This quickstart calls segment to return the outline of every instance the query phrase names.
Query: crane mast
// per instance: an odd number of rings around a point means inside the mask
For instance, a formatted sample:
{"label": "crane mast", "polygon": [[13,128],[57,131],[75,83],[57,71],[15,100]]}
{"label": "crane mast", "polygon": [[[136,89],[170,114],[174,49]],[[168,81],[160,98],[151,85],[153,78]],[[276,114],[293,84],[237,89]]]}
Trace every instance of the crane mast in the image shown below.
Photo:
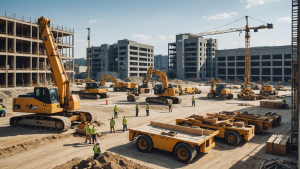
{"label": "crane mast", "polygon": [[246,20],[245,37],[245,86],[244,88],[249,90],[251,89],[248,89],[249,85],[249,80],[250,64],[250,32],[248,22],[248,16],[246,16]]}
{"label": "crane mast", "polygon": [[89,80],[90,78],[90,52],[91,54],[90,47],[90,28],[86,28],[88,29],[88,34],[87,38],[88,42],[88,46],[87,59],[87,70],[86,70],[88,77]]}

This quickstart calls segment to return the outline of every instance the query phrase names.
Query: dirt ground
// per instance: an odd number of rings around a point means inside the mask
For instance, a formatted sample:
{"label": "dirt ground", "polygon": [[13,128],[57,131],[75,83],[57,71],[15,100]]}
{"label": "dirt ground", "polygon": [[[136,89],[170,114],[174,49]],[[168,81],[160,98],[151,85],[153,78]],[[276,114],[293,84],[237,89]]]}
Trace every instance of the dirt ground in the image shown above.
{"label": "dirt ground", "polygon": [[[290,153],[285,157],[268,154],[265,153],[265,143],[272,134],[288,134],[291,132],[290,127],[290,110],[267,109],[259,107],[259,101],[246,101],[237,99],[236,94],[241,89],[234,89],[235,99],[222,101],[216,99],[212,100],[208,100],[206,96],[210,86],[196,86],[202,90],[202,94],[196,94],[196,107],[191,107],[191,95],[181,95],[183,102],[178,105],[173,104],[173,112],[169,114],[167,105],[157,105],[150,103],[150,116],[146,116],[145,107],[145,98],[154,94],[145,94],[136,102],[127,102],[125,92],[114,92],[110,88],[110,98],[108,98],[108,105],[105,104],[106,99],[93,100],[89,99],[81,99],[81,110],[97,113],[98,117],[97,121],[101,121],[101,126],[96,127],[104,134],[100,139],[100,145],[102,153],[106,151],[121,155],[127,159],[142,165],[152,168],[217,168],[259,168],[264,159],[270,159],[274,158],[297,161],[296,155]],[[262,114],[269,111],[276,112],[282,115],[282,121],[280,125],[253,137],[249,142],[243,140],[236,146],[228,146],[223,139],[215,138],[216,146],[207,153],[203,154],[200,152],[190,164],[186,164],[178,162],[172,153],[155,149],[149,153],[141,153],[136,149],[135,141],[128,142],[128,131],[123,133],[122,128],[122,116],[126,115],[128,122],[128,128],[141,126],[152,121],[162,122],[170,124],[175,124],[175,118],[184,118],[193,114],[204,115],[207,113],[216,113],[224,110],[231,111],[247,111],[250,113]],[[9,124],[9,117],[0,118],[0,168],[53,168],[63,164],[75,158],[82,159],[86,159],[93,154],[92,148],[94,144],[84,144],[85,138],[78,136],[74,136],[75,129],[71,129],[60,134],[69,136],[62,137],[49,142],[49,138],[61,133],[53,131],[25,128],[11,127]],[[119,108],[119,117],[116,121],[116,133],[109,133],[109,121],[113,113],[113,107],[117,104]],[[7,99],[6,104],[8,114],[12,111],[11,99]],[[135,104],[140,103],[140,109],[139,116],[135,118]],[[237,106],[241,103],[248,103],[255,106]],[[290,91],[280,91],[279,94],[290,94]],[[84,86],[73,86],[74,91]],[[287,103],[291,104],[291,98],[287,97]],[[15,117],[23,113],[14,112]],[[38,143],[36,146],[32,146],[31,142]],[[4,149],[10,153],[3,151]]]}

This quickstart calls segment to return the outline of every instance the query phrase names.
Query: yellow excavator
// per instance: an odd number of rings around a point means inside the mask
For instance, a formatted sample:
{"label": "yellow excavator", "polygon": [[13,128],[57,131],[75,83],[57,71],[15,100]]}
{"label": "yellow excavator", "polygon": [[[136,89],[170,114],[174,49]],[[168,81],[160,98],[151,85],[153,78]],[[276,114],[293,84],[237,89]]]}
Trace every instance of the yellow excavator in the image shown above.
{"label": "yellow excavator", "polygon": [[260,95],[268,96],[271,95],[278,95],[278,92],[276,92],[274,86],[273,85],[269,85],[269,81],[270,82],[269,80],[263,87],[260,92]]}
{"label": "yellow excavator", "polygon": [[18,96],[18,98],[13,98],[13,112],[34,113],[29,115],[15,116],[10,118],[10,125],[15,126],[36,128],[63,131],[67,131],[71,126],[71,122],[81,122],[78,132],[83,131],[88,122],[93,122],[97,119],[97,115],[91,112],[75,111],[81,109],[81,102],[79,96],[75,94],[71,94],[70,86],[70,82],[63,66],[61,58],[59,54],[58,49],[53,37],[50,26],[50,20],[42,16],[38,20],[39,29],[47,55],[48,60],[51,66],[52,77],[53,77],[55,86],[47,87],[35,87],[34,92]]}
{"label": "yellow excavator", "polygon": [[231,89],[226,89],[226,85],[225,83],[221,83],[221,80],[219,79],[218,78],[216,82],[213,77],[212,79],[211,77],[211,87],[210,91],[207,95],[207,97],[210,99],[214,99],[212,98],[217,97],[222,100],[228,99],[229,100],[233,98],[233,94],[231,93]]}
{"label": "yellow excavator", "polygon": [[169,87],[168,82],[168,78],[166,73],[154,68],[150,67],[149,68],[147,72],[147,76],[143,79],[143,85],[139,87],[144,88],[149,88],[149,81],[152,73],[158,76],[159,76],[162,81],[162,84],[156,84],[154,87],[154,95],[156,95],[159,97],[148,97],[146,98],[146,102],[152,102],[157,103],[168,104],[172,102],[174,104],[180,104],[182,101],[182,99],[176,96],[179,96],[179,89],[174,87],[170,85]]}
{"label": "yellow excavator", "polygon": [[102,77],[101,86],[104,86],[107,79],[112,81],[113,82],[114,82],[113,86],[112,86],[114,91],[120,91],[127,92],[129,90],[133,92],[137,91],[138,87],[138,84],[134,83],[127,82],[123,83],[125,82],[119,82],[116,77],[108,75],[109,74],[106,74]]}
{"label": "yellow excavator", "polygon": [[83,84],[83,80],[79,79],[75,79],[75,84],[78,85],[82,85]]}
{"label": "yellow excavator", "polygon": [[193,87],[188,87],[183,89],[181,85],[178,85],[179,90],[179,94],[181,95],[188,94],[201,94],[201,90],[197,89],[199,88]]}

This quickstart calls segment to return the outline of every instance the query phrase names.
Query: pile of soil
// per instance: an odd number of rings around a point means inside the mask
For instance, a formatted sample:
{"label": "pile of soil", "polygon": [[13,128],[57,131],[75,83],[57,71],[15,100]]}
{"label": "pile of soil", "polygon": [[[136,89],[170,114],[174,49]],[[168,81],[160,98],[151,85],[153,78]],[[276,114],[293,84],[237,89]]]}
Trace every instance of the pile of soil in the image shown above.
{"label": "pile of soil", "polygon": [[0,90],[0,99],[3,99],[4,104],[7,103],[11,103],[12,99],[18,97],[18,95],[20,95],[28,93],[33,92],[33,88],[25,88],[23,89],[10,89]]}
{"label": "pile of soil", "polygon": [[15,154],[27,151],[46,145],[51,142],[61,139],[77,136],[79,136],[75,134],[58,134],[54,135],[37,139],[27,142],[21,143],[23,144],[18,144],[14,146],[8,147],[1,149],[0,150],[0,159],[3,158],[14,155]]}
{"label": "pile of soil", "polygon": [[54,169],[71,169],[76,168],[74,169],[81,168],[85,168],[89,169],[93,168],[114,169],[150,169],[150,168],[139,164],[127,159],[126,158],[122,156],[117,154],[113,154],[109,152],[103,152],[98,158],[94,160],[92,155],[89,157],[85,160],[84,160],[80,158],[75,158],[61,165],[55,167]]}
{"label": "pile of soil", "polygon": [[139,84],[140,85],[144,84],[143,83],[142,80],[143,82],[144,77],[132,76],[130,77],[128,77],[123,80],[125,82],[134,82]]}

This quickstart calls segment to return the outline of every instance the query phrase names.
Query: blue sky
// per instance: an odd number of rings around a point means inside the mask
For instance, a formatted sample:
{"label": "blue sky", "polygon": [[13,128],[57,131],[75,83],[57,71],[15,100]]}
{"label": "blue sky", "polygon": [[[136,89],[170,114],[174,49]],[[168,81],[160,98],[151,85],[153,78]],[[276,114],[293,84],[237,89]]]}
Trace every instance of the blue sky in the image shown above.
{"label": "blue sky", "polygon": [[[53,0],[49,1],[31,0],[0,0],[0,10],[28,17],[37,18],[44,16],[51,19],[52,23],[69,27],[75,29],[75,58],[86,57],[85,51],[87,44],[87,28],[91,27],[91,45],[98,46],[104,43],[111,44],[125,38],[146,44],[153,45],[155,49],[154,54],[167,54],[167,43],[174,42],[176,34],[183,33],[199,33],[216,28],[246,16],[247,15],[251,17],[265,22],[274,24],[274,29],[261,30],[257,33],[251,32],[251,38],[250,43],[251,47],[256,46],[270,46],[289,45],[291,40],[291,0],[109,0]],[[204,38],[215,38],[219,40],[219,49],[227,49],[244,47],[244,33],[239,36],[239,32],[219,35],[209,36]],[[237,28],[245,26],[245,19],[244,19],[223,28]],[[251,19],[249,21],[250,27],[258,26],[264,23]]]}

